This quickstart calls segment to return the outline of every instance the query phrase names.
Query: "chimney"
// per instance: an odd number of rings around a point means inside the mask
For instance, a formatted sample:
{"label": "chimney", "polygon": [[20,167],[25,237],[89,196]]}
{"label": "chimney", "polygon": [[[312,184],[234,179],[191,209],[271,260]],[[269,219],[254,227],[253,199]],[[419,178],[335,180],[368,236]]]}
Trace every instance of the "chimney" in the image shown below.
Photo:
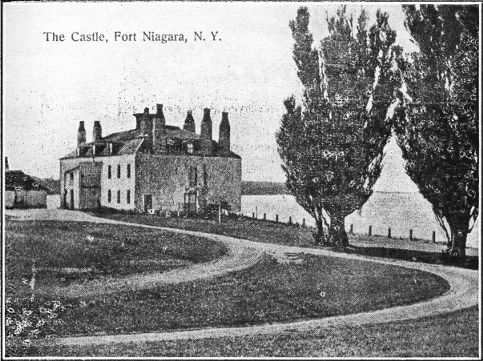
{"label": "chimney", "polygon": [[156,111],[157,109],[156,116],[157,114],[160,118],[164,118],[163,108],[163,104],[156,104]]}
{"label": "chimney", "polygon": [[144,112],[142,115],[140,123],[140,133],[144,135],[144,134],[148,133],[149,129],[149,108],[145,107]]}
{"label": "chimney", "polygon": [[201,148],[204,155],[208,155],[212,153],[212,123],[210,115],[210,110],[209,108],[205,108],[203,118],[201,124]]}
{"label": "chimney", "polygon": [[8,157],[5,157],[5,171],[9,171],[9,166]]}
{"label": "chimney", "polygon": [[80,121],[79,124],[78,132],[77,137],[77,146],[86,142],[86,133],[84,125],[84,121]]}
{"label": "chimney", "polygon": [[99,120],[94,122],[93,131],[93,140],[94,142],[98,141],[102,139],[102,128]]}
{"label": "chimney", "polygon": [[219,128],[219,146],[226,150],[230,150],[230,126],[228,118],[228,113],[226,112],[222,112],[222,119]]}
{"label": "chimney", "polygon": [[163,111],[163,104],[157,104],[156,106],[157,110],[156,114],[153,120],[152,135],[152,145],[154,153],[166,153],[166,136],[165,119]]}
{"label": "chimney", "polygon": [[183,128],[184,130],[189,131],[194,133],[196,132],[195,127],[195,123],[194,119],[192,115],[192,111],[190,109],[187,113],[187,114]]}

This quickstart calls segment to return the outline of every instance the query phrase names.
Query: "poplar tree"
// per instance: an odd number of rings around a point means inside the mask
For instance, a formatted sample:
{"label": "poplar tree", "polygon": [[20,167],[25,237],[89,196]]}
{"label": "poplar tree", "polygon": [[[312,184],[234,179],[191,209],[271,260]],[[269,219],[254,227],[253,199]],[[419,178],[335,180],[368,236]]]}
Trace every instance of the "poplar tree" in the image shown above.
{"label": "poplar tree", "polygon": [[479,211],[479,184],[478,175],[479,163],[478,156],[479,152],[478,61],[478,6],[431,5],[409,6],[402,6],[406,16],[405,24],[419,48],[419,52],[413,54],[411,60],[400,65],[404,70],[404,79],[407,90],[407,97],[401,97],[402,105],[397,112],[397,127],[398,141],[406,161],[406,169],[408,174],[417,185],[421,193],[432,205],[433,210],[440,224],[446,232],[450,250],[461,257],[465,257],[466,239],[473,226]]}
{"label": "poplar tree", "polygon": [[399,87],[400,79],[394,65],[401,50],[393,45],[397,34],[389,27],[387,14],[378,11],[376,22],[368,32],[366,12],[362,11],[358,17],[355,29],[353,16],[347,14],[345,6],[340,6],[335,17],[327,18],[329,36],[323,39],[318,48],[313,47],[313,37],[308,28],[310,16],[306,7],[299,8],[296,18],[289,23],[294,41],[293,56],[304,91],[302,106],[297,104],[294,97],[288,98],[284,103],[286,109],[277,137],[278,148],[286,175],[286,185],[301,206],[314,217],[317,228],[315,239],[317,244],[348,246],[348,239],[344,225],[345,217],[362,206],[372,193],[372,188],[380,173],[384,147],[391,135],[392,121],[388,109],[395,99],[394,90]]}

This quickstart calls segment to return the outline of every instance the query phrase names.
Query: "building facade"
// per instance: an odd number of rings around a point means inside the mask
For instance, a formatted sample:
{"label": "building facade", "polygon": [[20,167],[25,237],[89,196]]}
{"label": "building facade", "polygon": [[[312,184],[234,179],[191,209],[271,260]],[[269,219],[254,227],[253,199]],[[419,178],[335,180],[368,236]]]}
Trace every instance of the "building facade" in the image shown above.
{"label": "building facade", "polygon": [[222,204],[223,208],[239,212],[241,205],[241,157],[230,150],[230,126],[227,112],[222,113],[218,142],[212,140],[212,122],[209,109],[205,107],[201,127],[201,134],[195,134],[195,122],[191,112],[187,113],[183,129],[166,124],[162,103],[158,104],[154,115],[146,107],[143,113],[134,114],[136,121],[136,128],[127,131],[103,136],[100,122],[94,122],[92,142],[87,143],[84,122],[80,122],[77,137],[77,149],[60,159],[60,176],[61,206],[65,208],[84,209],[103,207],[141,212],[162,211],[178,211],[199,212],[214,204]]}

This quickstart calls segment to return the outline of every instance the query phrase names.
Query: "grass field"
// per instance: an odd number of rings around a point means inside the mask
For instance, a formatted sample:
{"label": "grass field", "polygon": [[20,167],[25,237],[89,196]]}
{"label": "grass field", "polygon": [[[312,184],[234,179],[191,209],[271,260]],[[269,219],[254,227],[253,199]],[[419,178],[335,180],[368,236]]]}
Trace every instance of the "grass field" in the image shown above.
{"label": "grass field", "polygon": [[[206,232],[225,235],[257,242],[269,243],[302,247],[314,247],[312,233],[315,229],[307,227],[301,227],[268,221],[256,220],[244,217],[236,218],[224,217],[222,223],[218,223],[213,220],[205,219],[175,218],[168,218],[150,215],[131,215],[108,212],[96,212],[96,216],[136,223]],[[414,249],[408,250],[394,248],[394,240],[389,239],[385,242],[386,238],[381,236],[373,237],[361,235],[349,235],[350,243],[361,240],[366,244],[370,244],[372,239],[375,244],[387,244],[383,247],[378,246],[370,247],[353,246],[345,249],[334,247],[330,248],[335,251],[375,257],[390,258],[411,261],[417,260],[419,262],[445,264],[473,269],[478,269],[478,257],[470,256],[461,262],[456,259],[441,258],[441,252],[432,252]],[[400,242],[411,242],[407,240]]]}
{"label": "grass field", "polygon": [[69,309],[63,317],[64,325],[59,332],[63,335],[80,334],[146,332],[225,326],[241,326],[315,318],[373,310],[398,305],[412,303],[444,293],[449,287],[446,281],[436,276],[415,270],[387,266],[358,261],[303,255],[297,255],[298,263],[279,263],[273,258],[267,256],[263,261],[249,269],[207,280],[160,286],[146,290],[118,292],[108,296],[81,298],[84,306]]}
{"label": "grass field", "polygon": [[195,263],[208,262],[225,254],[227,250],[223,245],[210,240],[192,236],[133,227],[113,225],[102,225],[90,223],[50,221],[9,221],[5,222],[6,270],[7,295],[12,296],[30,292],[28,282],[31,278],[33,261],[35,260],[37,286],[48,285],[66,285],[73,281],[79,281],[105,276],[120,276],[137,273],[157,271],[161,272]]}
{"label": "grass field", "polygon": [[479,328],[477,307],[468,309],[445,315],[408,321],[371,325],[348,327],[333,327],[307,332],[287,332],[271,335],[258,335],[242,337],[229,337],[214,339],[118,344],[100,345],[81,347],[43,347],[38,350],[38,355],[55,355],[84,357],[89,356],[159,357],[314,357],[322,358],[331,357],[417,357],[458,357],[478,357]]}
{"label": "grass field", "polygon": [[[72,299],[61,299],[62,303],[74,305],[62,315],[63,325],[58,331],[59,335],[142,332],[221,326],[236,326],[287,321],[359,312],[416,302],[445,292],[449,286],[444,280],[436,276],[415,270],[358,261],[305,255],[295,255],[295,262],[280,262],[267,255],[263,261],[249,269],[206,280],[159,286],[151,289],[122,291],[108,295],[88,296]],[[134,261],[142,265],[144,260],[163,259],[168,256],[196,261],[205,261],[226,251],[223,247],[205,240],[172,233],[126,226],[48,221],[50,222],[7,222],[7,261],[8,282],[19,284],[19,276],[29,277],[32,256],[38,259],[37,267],[93,267],[103,270],[112,277],[146,270],[128,266]],[[83,280],[84,274],[72,273],[68,281],[60,272],[46,272],[50,277],[39,277],[38,282],[63,283]],[[166,246],[177,251],[166,255],[162,248]],[[239,227],[244,233],[249,228]],[[89,235],[95,240],[86,240]]]}
{"label": "grass field", "polygon": [[[437,276],[415,270],[360,261],[295,254],[291,263],[283,262],[267,256],[252,268],[211,279],[163,286],[144,290],[119,292],[107,295],[60,300],[70,306],[62,315],[62,325],[55,330],[58,335],[103,334],[162,331],[223,326],[241,326],[315,318],[367,311],[416,302],[447,292],[449,285]],[[474,308],[449,315],[418,320],[376,325],[325,329],[312,332],[285,332],[273,335],[170,342],[140,343],[86,347],[44,347],[34,351],[43,356],[264,356],[369,357],[476,356],[478,351],[478,310]],[[152,271],[154,266],[163,271],[181,265],[175,262],[207,262],[227,252],[223,246],[205,239],[171,233],[125,226],[47,221],[43,222],[22,222],[6,221],[6,269],[8,291],[15,293],[28,293],[28,286],[20,281],[31,276],[32,259],[36,259],[38,268],[92,268],[98,271],[89,277],[122,275]],[[108,217],[129,222],[188,229],[248,239],[254,241],[311,247],[311,229],[245,219],[227,219],[221,224],[208,220],[167,218],[143,215],[103,214]],[[66,284],[87,277],[82,273],[68,273],[45,271],[45,275],[40,274],[38,282]],[[397,252],[388,255],[387,250],[359,250],[353,247],[349,252],[380,256],[414,257],[414,253]],[[423,261],[438,262],[430,257]]]}

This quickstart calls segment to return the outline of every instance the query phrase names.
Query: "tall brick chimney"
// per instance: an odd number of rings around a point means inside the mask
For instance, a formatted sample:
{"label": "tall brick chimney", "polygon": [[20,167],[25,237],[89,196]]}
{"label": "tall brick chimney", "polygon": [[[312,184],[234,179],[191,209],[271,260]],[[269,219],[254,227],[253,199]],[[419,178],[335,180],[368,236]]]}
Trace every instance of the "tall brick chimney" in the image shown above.
{"label": "tall brick chimney", "polygon": [[163,104],[157,104],[156,106],[157,110],[156,114],[153,120],[152,133],[152,145],[154,153],[166,153],[166,136],[165,119],[163,111]]}
{"label": "tall brick chimney", "polygon": [[228,113],[226,112],[222,112],[222,119],[219,128],[219,144],[222,148],[226,150],[230,150],[230,126],[228,118]]}
{"label": "tall brick chimney", "polygon": [[190,110],[188,110],[185,120],[183,128],[184,130],[189,131],[194,133],[196,132],[195,127],[195,121],[192,115],[192,111]]}
{"label": "tall brick chimney", "polygon": [[212,153],[212,122],[210,114],[210,110],[209,108],[205,108],[203,118],[201,124],[201,146],[203,154],[207,155]]}
{"label": "tall brick chimney", "polygon": [[140,132],[141,134],[145,134],[149,132],[150,129],[149,124],[149,109],[150,108],[146,107],[142,115],[140,123]]}
{"label": "tall brick chimney", "polygon": [[86,133],[84,125],[84,121],[80,121],[77,135],[77,146],[86,142]]}
{"label": "tall brick chimney", "polygon": [[205,139],[212,140],[212,122],[210,114],[210,109],[208,108],[204,108],[204,113],[203,118],[201,124],[201,138]]}
{"label": "tall brick chimney", "polygon": [[94,122],[93,131],[93,142],[98,141],[102,139],[102,128],[99,120]]}

